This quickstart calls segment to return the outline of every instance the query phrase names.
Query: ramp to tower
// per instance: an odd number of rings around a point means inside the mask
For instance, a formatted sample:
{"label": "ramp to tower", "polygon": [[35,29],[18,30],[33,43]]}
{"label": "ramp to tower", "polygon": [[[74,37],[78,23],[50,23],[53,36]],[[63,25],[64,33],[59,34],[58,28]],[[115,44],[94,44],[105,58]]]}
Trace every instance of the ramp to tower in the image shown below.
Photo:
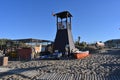
{"label": "ramp to tower", "polygon": [[69,44],[68,40],[68,36],[67,29],[61,29],[63,30],[58,30],[57,33],[54,44],[54,50],[59,50],[61,52],[65,52],[65,48],[66,44]]}
{"label": "ramp to tower", "polygon": [[54,50],[59,50],[61,52],[65,52],[65,47],[68,43],[70,50],[69,52],[71,53],[71,50],[75,48],[72,34],[70,29],[64,29],[62,30],[58,30],[57,33],[55,40],[54,46]]}
{"label": "ramp to tower", "polygon": [[68,35],[69,44],[70,48],[70,54],[73,48],[74,50],[75,48],[75,47],[73,39],[72,33],[70,29],[67,29]]}

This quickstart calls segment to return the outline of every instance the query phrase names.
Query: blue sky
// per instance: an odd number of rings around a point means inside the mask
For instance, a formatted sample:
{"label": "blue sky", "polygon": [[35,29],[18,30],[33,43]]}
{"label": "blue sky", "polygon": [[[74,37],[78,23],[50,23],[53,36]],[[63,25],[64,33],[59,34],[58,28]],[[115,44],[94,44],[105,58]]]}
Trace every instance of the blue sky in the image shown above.
{"label": "blue sky", "polygon": [[56,18],[51,15],[53,11],[55,13],[67,10],[68,11],[73,15],[72,22],[72,32],[74,40],[75,41],[76,41],[78,36],[82,37],[81,38],[81,41],[91,42],[100,41],[105,41],[111,39],[116,39],[120,38],[120,29],[119,31],[120,25],[120,0],[0,0],[0,38],[16,39],[31,38],[43,39],[50,40],[54,41],[56,33]]}

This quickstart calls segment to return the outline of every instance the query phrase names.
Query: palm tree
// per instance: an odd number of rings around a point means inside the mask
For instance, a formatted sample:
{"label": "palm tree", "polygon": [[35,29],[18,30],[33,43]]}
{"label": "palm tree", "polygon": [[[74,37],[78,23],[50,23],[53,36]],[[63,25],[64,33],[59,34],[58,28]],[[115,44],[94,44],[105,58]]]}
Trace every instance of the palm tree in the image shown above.
{"label": "palm tree", "polygon": [[81,37],[79,35],[78,37],[78,43],[80,43],[80,41]]}

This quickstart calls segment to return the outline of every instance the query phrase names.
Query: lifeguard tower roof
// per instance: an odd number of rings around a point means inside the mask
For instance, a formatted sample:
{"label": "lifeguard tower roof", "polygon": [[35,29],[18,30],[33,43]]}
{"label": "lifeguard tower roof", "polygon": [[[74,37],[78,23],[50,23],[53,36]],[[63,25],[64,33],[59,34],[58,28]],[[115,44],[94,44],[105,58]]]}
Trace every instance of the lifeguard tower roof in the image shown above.
{"label": "lifeguard tower roof", "polygon": [[73,16],[69,13],[71,12],[65,11],[57,13],[54,15],[62,19],[63,18],[71,17]]}

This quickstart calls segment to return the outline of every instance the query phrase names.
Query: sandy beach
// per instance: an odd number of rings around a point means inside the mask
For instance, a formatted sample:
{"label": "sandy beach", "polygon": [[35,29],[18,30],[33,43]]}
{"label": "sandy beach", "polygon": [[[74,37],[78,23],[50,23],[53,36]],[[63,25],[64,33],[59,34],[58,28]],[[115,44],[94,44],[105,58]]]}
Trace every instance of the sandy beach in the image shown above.
{"label": "sandy beach", "polygon": [[0,80],[120,80],[120,50],[109,50],[109,51],[101,53],[90,54],[89,56],[83,59],[75,59],[57,60],[44,60],[26,61],[9,61],[9,63],[7,67],[0,66]]}

